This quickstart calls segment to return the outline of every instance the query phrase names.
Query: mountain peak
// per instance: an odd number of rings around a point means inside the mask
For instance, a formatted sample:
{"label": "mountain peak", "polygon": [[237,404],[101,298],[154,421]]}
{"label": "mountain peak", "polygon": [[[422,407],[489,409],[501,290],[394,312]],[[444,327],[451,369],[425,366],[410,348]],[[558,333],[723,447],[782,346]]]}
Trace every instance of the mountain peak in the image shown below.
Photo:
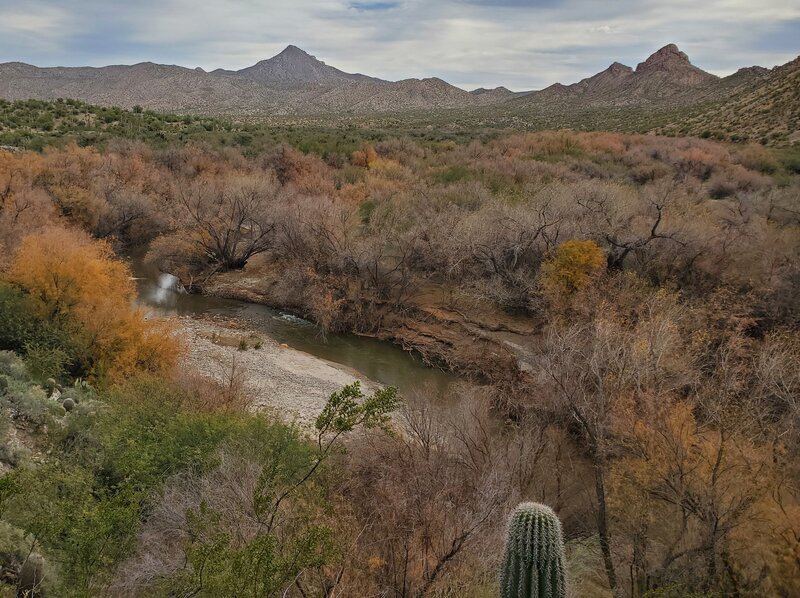
{"label": "mountain peak", "polygon": [[289,44],[280,53],[268,59],[263,60],[250,67],[236,71],[235,75],[261,83],[285,86],[308,85],[335,85],[348,82],[371,81],[379,81],[362,75],[346,73],[326,64],[299,47]]}
{"label": "mountain peak", "polygon": [[657,51],[650,56],[643,62],[638,65],[636,71],[638,72],[650,70],[670,70],[687,66],[692,66],[688,56],[683,52],[674,44],[668,44]]}
{"label": "mountain peak", "polygon": [[285,47],[282,51],[273,58],[281,57],[279,56],[290,58],[292,57],[297,58],[310,58],[316,60],[316,58],[309,54],[309,53],[298,47],[290,44]]}
{"label": "mountain peak", "polygon": [[619,62],[614,62],[608,67],[607,71],[611,73],[617,74],[624,73],[629,73],[633,71],[632,68]]}
{"label": "mountain peak", "polygon": [[326,64],[302,49],[294,45],[287,45],[281,52],[270,58],[258,62],[255,66],[261,65],[280,64],[290,65],[293,64],[305,64],[321,66]]}

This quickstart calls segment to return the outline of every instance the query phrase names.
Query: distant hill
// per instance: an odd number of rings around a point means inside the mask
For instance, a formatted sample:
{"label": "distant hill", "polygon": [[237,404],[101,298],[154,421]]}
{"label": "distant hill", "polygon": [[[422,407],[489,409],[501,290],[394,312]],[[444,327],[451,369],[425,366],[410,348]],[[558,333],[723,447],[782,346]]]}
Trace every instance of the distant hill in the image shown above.
{"label": "distant hill", "polygon": [[697,114],[684,116],[659,129],[659,132],[707,136],[723,139],[760,141],[766,143],[800,143],[800,58],[770,71],[758,68],[743,69],[729,78],[748,77],[758,77],[758,83],[704,109]]}
{"label": "distant hill", "polygon": [[728,78],[720,78],[693,65],[686,54],[673,44],[669,44],[653,54],[634,69],[616,61],[605,70],[571,85],[555,84],[543,90],[529,94],[517,101],[545,105],[555,101],[579,104],[584,107],[640,105],[681,105],[692,104],[727,95],[751,85],[762,78],[767,69],[744,69]]}
{"label": "distant hill", "polygon": [[21,63],[0,63],[0,97],[11,100],[71,98],[99,105],[117,105],[128,109],[137,105],[154,110],[215,114],[268,114],[277,115],[366,111],[375,112],[461,108],[505,99],[505,95],[489,95],[479,98],[440,79],[410,79],[392,82],[360,74],[350,74],[328,65],[295,46],[291,45],[275,56],[238,71],[218,70],[211,72],[177,66],[145,63],[130,66],[41,68]]}
{"label": "distant hill", "polygon": [[0,97],[11,100],[70,98],[101,105],[116,105],[127,108],[140,105],[150,109],[173,112],[220,113],[240,111],[251,112],[258,106],[269,105],[275,101],[275,94],[268,88],[243,78],[219,77],[197,70],[176,66],[142,63],[130,66],[121,65],[98,68],[85,67],[69,68],[61,67],[41,68],[21,63],[0,63]]}
{"label": "distant hill", "polygon": [[[796,138],[798,97],[797,61],[771,70],[761,67],[746,67],[723,79],[696,67],[678,47],[670,43],[633,68],[615,61],[603,71],[571,85],[557,83],[539,91],[516,93],[502,87],[466,91],[438,78],[408,79],[394,82],[338,70],[292,44],[273,57],[237,71],[219,69],[212,72],[169,65],[143,63],[130,66],[41,68],[17,62],[0,64],[0,97],[13,100],[71,98],[104,106],[141,107],[167,112],[218,115],[301,118],[340,115],[344,118],[406,112],[459,111],[459,117],[473,115],[482,122],[533,123],[538,127],[618,127],[624,124],[630,129],[717,134],[731,138],[740,133],[746,138],[763,137],[785,141]],[[647,123],[651,115],[658,115],[656,124]]]}

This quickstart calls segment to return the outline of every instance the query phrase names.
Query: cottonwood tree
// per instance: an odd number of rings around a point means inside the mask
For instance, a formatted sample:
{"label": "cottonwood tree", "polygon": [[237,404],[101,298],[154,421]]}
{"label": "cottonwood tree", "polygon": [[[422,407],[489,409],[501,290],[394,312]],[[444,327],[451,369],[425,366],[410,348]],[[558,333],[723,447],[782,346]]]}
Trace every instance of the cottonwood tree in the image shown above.
{"label": "cottonwood tree", "polygon": [[515,206],[497,200],[491,201],[463,219],[457,237],[466,255],[462,267],[473,279],[477,279],[474,292],[479,296],[485,296],[509,308],[527,308],[535,286],[535,275],[544,254],[555,245],[559,236],[559,228],[565,217],[550,198],[545,197],[541,199],[531,198],[522,205]]}
{"label": "cottonwood tree", "polygon": [[174,364],[179,352],[179,345],[163,322],[145,319],[143,312],[133,307],[135,290],[127,264],[116,259],[108,242],[94,240],[84,233],[55,227],[47,229],[41,234],[28,235],[21,241],[5,278],[25,293],[31,313],[42,325],[58,326],[68,333],[74,373],[99,379],[129,376],[142,371],[161,373],[169,371]]}

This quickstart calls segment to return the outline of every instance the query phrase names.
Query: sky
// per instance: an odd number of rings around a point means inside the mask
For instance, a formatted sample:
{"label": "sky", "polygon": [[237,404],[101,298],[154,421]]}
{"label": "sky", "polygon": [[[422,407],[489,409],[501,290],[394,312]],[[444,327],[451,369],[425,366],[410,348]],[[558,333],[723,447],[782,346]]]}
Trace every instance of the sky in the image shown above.
{"label": "sky", "polygon": [[466,89],[503,85],[513,90],[539,89],[555,82],[571,83],[598,72],[616,60],[633,67],[663,45],[675,42],[699,68],[724,76],[744,66],[782,64],[800,55],[800,0],[463,0],[0,0],[0,62],[19,61],[44,66],[98,66],[149,61],[190,67],[239,69],[274,55],[291,43],[339,69],[390,79],[437,76]]}

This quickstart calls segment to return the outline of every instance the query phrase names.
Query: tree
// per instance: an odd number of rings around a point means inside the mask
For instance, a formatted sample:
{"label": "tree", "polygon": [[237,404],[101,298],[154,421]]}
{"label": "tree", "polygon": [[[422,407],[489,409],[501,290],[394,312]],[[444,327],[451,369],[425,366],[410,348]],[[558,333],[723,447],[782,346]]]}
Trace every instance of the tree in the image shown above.
{"label": "tree", "polygon": [[270,177],[259,175],[229,175],[213,178],[202,178],[179,188],[177,195],[177,209],[174,218],[174,233],[168,234],[164,242],[167,247],[173,241],[184,239],[193,247],[195,256],[214,271],[225,271],[243,268],[251,257],[269,250],[272,246],[275,232],[274,211],[281,201],[287,199],[281,191],[280,185]]}
{"label": "tree", "polygon": [[[653,290],[631,276],[620,274],[606,281],[604,289],[590,294],[584,299],[589,306],[588,315],[564,325],[554,322],[547,332],[540,384],[552,399],[555,411],[561,414],[564,427],[578,433],[579,443],[593,470],[597,532],[609,586],[616,595],[621,591],[614,558],[610,511],[608,500],[608,475],[614,460],[624,453],[625,437],[633,414],[648,402],[668,397],[688,382],[687,373],[690,369],[691,354],[679,332],[684,313],[674,294]],[[613,303],[601,297],[609,292],[615,299]]]}
{"label": "tree", "polygon": [[540,270],[539,281],[543,294],[547,297],[553,307],[557,310],[567,307],[573,295],[595,279],[605,270],[606,258],[599,246],[593,241],[589,240],[583,241],[573,240],[562,243],[543,263]]}
{"label": "tree", "polygon": [[476,592],[475,583],[496,589],[496,561],[502,548],[505,529],[504,516],[521,498],[541,489],[535,481],[548,443],[543,428],[528,420],[494,435],[486,425],[490,409],[485,395],[467,397],[457,406],[438,410],[424,393],[420,407],[405,406],[398,421],[404,433],[370,434],[350,451],[347,466],[350,472],[345,488],[348,503],[355,512],[357,530],[362,530],[352,542],[355,562],[369,562],[371,581],[365,586],[352,585],[357,571],[343,570],[342,595],[388,595],[407,598],[434,595],[468,595]]}
{"label": "tree", "polygon": [[[773,462],[776,446],[756,440],[744,431],[747,417],[729,417],[727,422],[701,422],[695,416],[691,401],[674,401],[655,405],[631,424],[629,442],[634,451],[613,465],[611,476],[614,507],[625,512],[624,520],[640,522],[640,529],[634,533],[633,586],[637,595],[659,584],[676,582],[687,588],[723,591],[725,595],[738,596],[771,560],[772,554],[758,545],[754,538],[770,533],[767,515],[768,497],[779,488],[781,465]],[[749,581],[746,571],[749,567],[755,569]]]}
{"label": "tree", "polygon": [[142,312],[133,307],[135,292],[130,271],[126,264],[114,258],[112,250],[107,242],[93,240],[84,233],[69,229],[49,228],[42,233],[26,236],[15,254],[7,275],[8,281],[20,288],[27,296],[32,314],[36,319],[65,329],[70,337],[75,374],[102,377],[127,376],[142,370],[156,372],[168,371],[174,364],[179,351],[178,344],[164,324],[156,320],[146,320]]}

